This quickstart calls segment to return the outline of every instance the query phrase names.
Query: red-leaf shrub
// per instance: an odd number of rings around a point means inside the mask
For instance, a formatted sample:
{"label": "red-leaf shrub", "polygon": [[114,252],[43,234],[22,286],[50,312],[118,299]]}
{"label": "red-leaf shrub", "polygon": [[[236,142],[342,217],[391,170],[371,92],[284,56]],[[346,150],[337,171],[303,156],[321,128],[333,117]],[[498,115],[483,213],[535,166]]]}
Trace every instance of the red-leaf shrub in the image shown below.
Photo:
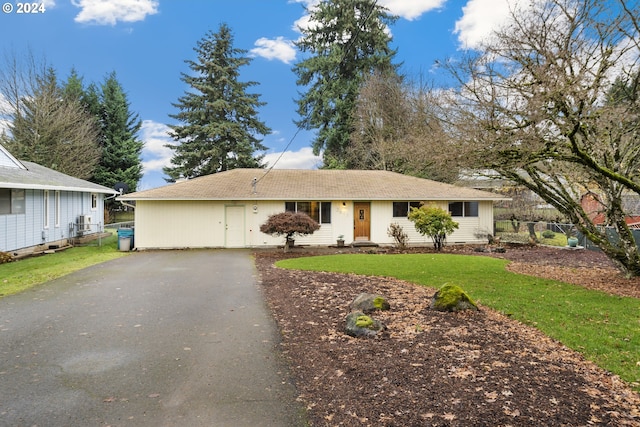
{"label": "red-leaf shrub", "polygon": [[285,236],[285,251],[288,249],[295,235],[308,235],[313,233],[320,228],[319,224],[305,213],[299,212],[283,212],[269,216],[266,222],[260,226],[260,231],[266,234],[277,236]]}

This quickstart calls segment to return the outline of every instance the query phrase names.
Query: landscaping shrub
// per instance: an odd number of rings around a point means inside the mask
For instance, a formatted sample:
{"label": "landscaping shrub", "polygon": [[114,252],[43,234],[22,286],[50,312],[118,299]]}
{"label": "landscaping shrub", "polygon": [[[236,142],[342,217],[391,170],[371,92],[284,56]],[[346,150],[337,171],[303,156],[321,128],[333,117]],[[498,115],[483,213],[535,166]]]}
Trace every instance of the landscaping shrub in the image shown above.
{"label": "landscaping shrub", "polygon": [[411,208],[408,219],[415,223],[415,227],[418,232],[423,235],[428,235],[433,240],[435,250],[440,251],[446,242],[446,236],[459,228],[459,224],[453,220],[450,213],[434,205],[431,205],[418,208]]}
{"label": "landscaping shrub", "polygon": [[546,239],[552,239],[555,237],[555,233],[553,231],[549,230],[545,230],[542,234],[542,237]]}
{"label": "landscaping shrub", "polygon": [[387,234],[394,239],[396,247],[400,249],[406,248],[408,241],[408,235],[404,231],[401,225],[397,223],[391,223],[387,231]]}

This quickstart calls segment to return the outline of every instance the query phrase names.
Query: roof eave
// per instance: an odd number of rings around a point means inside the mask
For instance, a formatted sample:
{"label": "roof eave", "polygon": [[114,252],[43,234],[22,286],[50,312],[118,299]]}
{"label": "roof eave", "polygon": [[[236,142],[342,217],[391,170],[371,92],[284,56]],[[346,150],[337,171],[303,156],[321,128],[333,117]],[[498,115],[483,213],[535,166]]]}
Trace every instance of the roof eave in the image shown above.
{"label": "roof eave", "polygon": [[95,188],[75,187],[66,186],[46,185],[38,185],[19,183],[10,183],[4,182],[0,184],[0,188],[24,189],[26,190],[30,189],[35,190],[54,190],[59,191],[82,192],[91,193],[114,194],[119,194],[117,191],[109,189],[99,189]]}
{"label": "roof eave", "polygon": [[461,197],[452,197],[402,198],[404,197],[396,198],[346,197],[339,196],[335,197],[263,197],[259,196],[249,197],[218,197],[216,198],[206,197],[128,197],[117,197],[115,201],[295,201],[344,201],[348,200],[364,202],[369,201],[426,201],[508,201],[513,199],[505,197],[485,198]]}

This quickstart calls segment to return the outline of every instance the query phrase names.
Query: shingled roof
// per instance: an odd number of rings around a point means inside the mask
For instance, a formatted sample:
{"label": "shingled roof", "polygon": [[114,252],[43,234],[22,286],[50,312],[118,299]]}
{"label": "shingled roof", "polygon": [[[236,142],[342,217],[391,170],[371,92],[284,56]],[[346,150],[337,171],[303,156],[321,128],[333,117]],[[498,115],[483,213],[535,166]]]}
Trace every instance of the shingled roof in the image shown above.
{"label": "shingled roof", "polygon": [[504,198],[493,193],[466,188],[387,171],[369,170],[333,170],[235,169],[167,185],[154,189],[129,194],[119,197],[118,200],[289,200],[361,200],[365,201],[376,200],[454,200],[500,200]]}
{"label": "shingled roof", "polygon": [[4,167],[0,166],[0,188],[31,189],[39,189],[65,191],[88,192],[108,194],[116,194],[115,190],[97,184],[67,175],[31,162],[21,161],[25,168]]}

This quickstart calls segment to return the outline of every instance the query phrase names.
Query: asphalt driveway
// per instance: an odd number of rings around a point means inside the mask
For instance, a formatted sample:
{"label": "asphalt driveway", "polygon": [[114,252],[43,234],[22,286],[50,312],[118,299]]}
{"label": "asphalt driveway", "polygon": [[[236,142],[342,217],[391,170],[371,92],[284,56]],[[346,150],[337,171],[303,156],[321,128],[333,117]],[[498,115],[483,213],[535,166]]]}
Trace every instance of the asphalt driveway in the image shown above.
{"label": "asphalt driveway", "polygon": [[284,366],[277,353],[278,332],[261,295],[253,262],[249,251],[219,250],[138,252],[126,257],[88,268],[21,294],[0,299],[0,426],[304,426],[302,411]]}

